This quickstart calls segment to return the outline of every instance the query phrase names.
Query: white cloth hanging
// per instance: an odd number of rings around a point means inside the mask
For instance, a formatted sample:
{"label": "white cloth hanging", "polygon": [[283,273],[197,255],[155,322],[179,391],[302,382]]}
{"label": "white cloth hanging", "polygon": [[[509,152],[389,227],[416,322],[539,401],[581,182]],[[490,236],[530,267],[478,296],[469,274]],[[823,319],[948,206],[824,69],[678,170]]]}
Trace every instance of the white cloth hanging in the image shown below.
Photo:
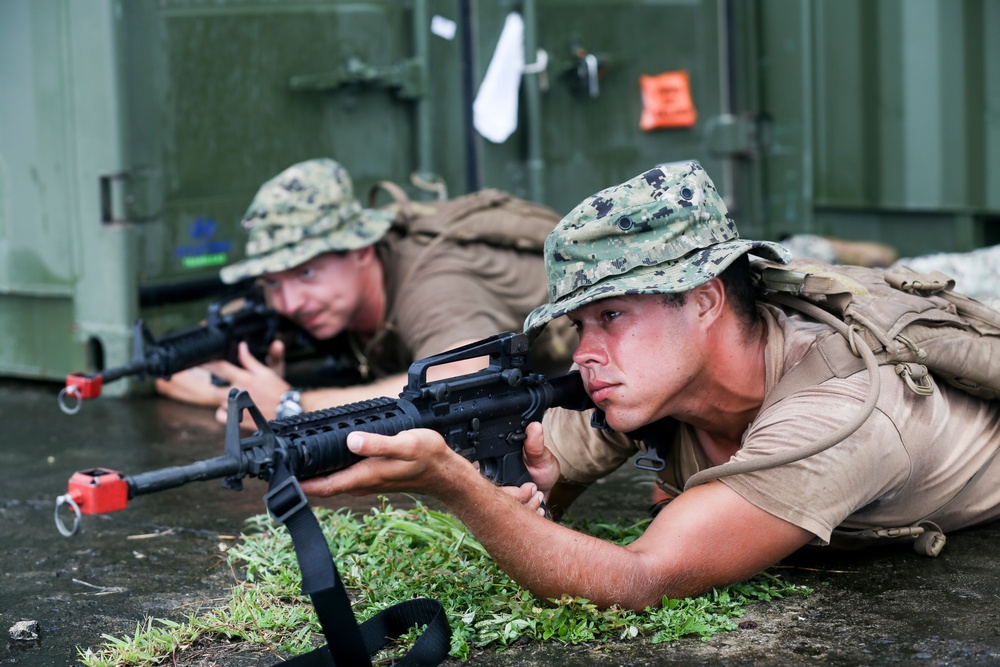
{"label": "white cloth hanging", "polygon": [[516,130],[518,122],[518,100],[521,77],[524,69],[524,31],[523,20],[519,14],[512,12],[507,16],[494,53],[473,104],[473,121],[475,129],[485,138],[494,143],[502,143]]}

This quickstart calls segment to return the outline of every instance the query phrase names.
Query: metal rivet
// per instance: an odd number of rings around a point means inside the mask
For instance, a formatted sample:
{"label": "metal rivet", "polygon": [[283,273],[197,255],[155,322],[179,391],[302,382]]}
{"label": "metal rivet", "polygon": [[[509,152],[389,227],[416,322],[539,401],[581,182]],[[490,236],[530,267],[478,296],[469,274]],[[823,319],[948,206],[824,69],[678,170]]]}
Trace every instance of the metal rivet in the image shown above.
{"label": "metal rivet", "polygon": [[692,199],[693,195],[693,191],[688,187],[683,187],[680,194],[684,199],[688,200]]}
{"label": "metal rivet", "polygon": [[623,231],[628,231],[632,228],[634,224],[631,218],[627,216],[622,216],[618,221],[618,227]]}

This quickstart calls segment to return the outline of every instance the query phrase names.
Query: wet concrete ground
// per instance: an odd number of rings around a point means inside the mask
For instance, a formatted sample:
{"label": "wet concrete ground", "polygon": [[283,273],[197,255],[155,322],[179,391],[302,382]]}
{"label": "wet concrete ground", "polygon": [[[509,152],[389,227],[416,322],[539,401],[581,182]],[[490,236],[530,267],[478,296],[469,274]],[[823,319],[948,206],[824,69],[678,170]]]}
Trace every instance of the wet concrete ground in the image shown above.
{"label": "wet concrete ground", "polygon": [[[0,468],[3,472],[0,494],[0,624],[5,630],[21,620],[38,621],[38,641],[0,641],[0,664],[39,666],[76,664],[77,647],[98,647],[104,634],[129,635],[146,617],[181,619],[199,609],[224,602],[234,579],[222,551],[241,530],[244,518],[262,512],[262,483],[251,480],[240,494],[221,489],[217,482],[203,482],[133,500],[128,510],[100,517],[85,517],[81,533],[70,539],[60,536],[53,523],[54,501],[74,471],[99,466],[135,473],[217,455],[222,450],[222,430],[209,411],[151,397],[89,401],[75,417],[62,414],[56,404],[58,385],[0,380]],[[519,646],[502,653],[483,651],[465,664],[490,666],[595,665],[796,665],[822,662],[839,665],[1000,665],[1000,552],[1000,524],[952,534],[942,556],[933,560],[907,550],[858,554],[800,554],[778,571],[784,577],[817,590],[813,595],[749,607],[741,629],[703,641],[691,639],[664,646],[638,642],[567,647],[556,644]],[[642,517],[649,486],[643,475],[629,467],[587,493],[575,510],[581,515]],[[237,666],[275,663],[274,656],[215,646],[202,652],[189,652],[180,664]],[[367,502],[351,499],[352,507],[364,512]]]}

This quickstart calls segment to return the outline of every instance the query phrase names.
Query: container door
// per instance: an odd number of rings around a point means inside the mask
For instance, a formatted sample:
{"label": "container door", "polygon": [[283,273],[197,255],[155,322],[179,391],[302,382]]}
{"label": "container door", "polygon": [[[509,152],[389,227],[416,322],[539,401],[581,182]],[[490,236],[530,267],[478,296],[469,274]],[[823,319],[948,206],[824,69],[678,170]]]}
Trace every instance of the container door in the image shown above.
{"label": "container door", "polygon": [[[743,149],[740,124],[733,112],[726,3],[713,0],[663,0],[643,3],[606,0],[531,0],[523,3],[526,60],[518,132],[501,145],[482,140],[482,179],[491,184],[501,183],[567,212],[589,194],[623,181],[659,163],[691,159],[700,160],[727,199],[738,208],[733,160]],[[488,38],[484,32],[479,53],[485,67],[492,57],[499,37]],[[499,16],[492,23],[503,25]]]}

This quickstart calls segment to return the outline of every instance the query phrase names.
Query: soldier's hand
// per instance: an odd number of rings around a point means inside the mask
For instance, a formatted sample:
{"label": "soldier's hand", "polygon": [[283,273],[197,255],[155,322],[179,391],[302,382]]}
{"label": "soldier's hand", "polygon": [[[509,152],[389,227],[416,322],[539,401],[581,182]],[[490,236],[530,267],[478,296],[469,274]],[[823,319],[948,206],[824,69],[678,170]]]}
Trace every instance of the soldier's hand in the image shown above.
{"label": "soldier's hand", "polygon": [[542,516],[546,516],[546,511],[543,504],[544,500],[544,494],[538,488],[534,482],[528,482],[519,486],[507,486],[501,488],[509,495],[517,501]]}
{"label": "soldier's hand", "polygon": [[[280,341],[274,341],[269,350],[268,363],[263,363],[254,357],[245,342],[239,343],[239,358],[242,368],[222,361],[205,364],[209,370],[236,388],[247,391],[265,419],[270,420],[275,419],[275,412],[282,393],[289,389],[289,385],[274,368],[284,368],[284,347]],[[227,423],[227,399],[220,402],[215,418],[221,423]],[[242,427],[249,429],[256,428],[245,411]]]}
{"label": "soldier's hand", "polygon": [[267,353],[265,362],[269,368],[280,376],[284,378],[286,368],[284,343],[279,340],[274,340],[270,345]]}
{"label": "soldier's hand", "polygon": [[560,478],[560,468],[558,460],[544,445],[543,428],[540,422],[533,422],[527,426],[525,445],[523,451],[523,459],[529,473],[537,488],[547,499],[550,492]]}
{"label": "soldier's hand", "polygon": [[344,469],[326,476],[301,481],[301,488],[307,495],[328,496],[347,494],[356,496],[388,492],[412,492],[425,493],[439,498],[448,497],[450,489],[464,480],[479,476],[472,464],[450,449],[438,432],[427,429],[412,429],[392,436],[354,431],[347,436],[346,444],[350,451],[364,458]]}

